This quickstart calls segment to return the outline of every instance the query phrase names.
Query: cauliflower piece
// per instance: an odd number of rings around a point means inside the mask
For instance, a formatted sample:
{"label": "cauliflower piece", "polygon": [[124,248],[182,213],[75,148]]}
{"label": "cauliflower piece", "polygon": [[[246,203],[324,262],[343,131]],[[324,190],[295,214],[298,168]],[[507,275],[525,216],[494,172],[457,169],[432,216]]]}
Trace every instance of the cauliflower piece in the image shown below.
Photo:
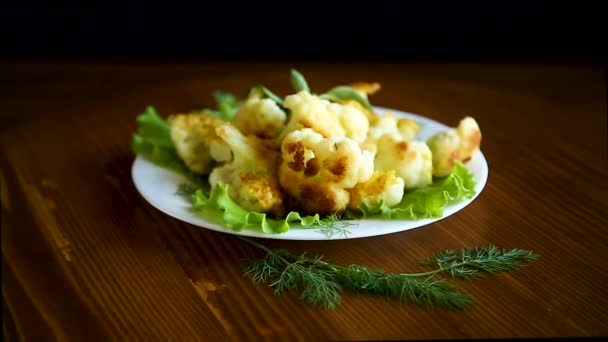
{"label": "cauliflower piece", "polygon": [[221,138],[230,149],[232,153],[232,160],[222,166],[215,168],[209,176],[209,183],[213,187],[220,183],[228,185],[228,193],[233,200],[247,210],[268,213],[278,217],[285,213],[284,195],[277,180],[277,171],[280,161],[280,155],[278,151],[271,150],[258,138],[254,136],[245,137],[240,131],[230,124],[225,124],[215,129],[217,136]]}
{"label": "cauliflower piece", "polygon": [[305,128],[288,133],[281,145],[282,162],[279,168],[279,181],[281,185],[299,204],[303,213],[325,215],[344,212],[350,201],[350,195],[347,189],[351,188],[361,182],[367,181],[373,174],[373,154],[360,148],[354,140],[346,137],[341,138],[332,136],[327,138],[309,128]]}
{"label": "cauliflower piece", "polygon": [[397,176],[404,180],[404,188],[408,190],[426,186],[432,184],[432,173],[433,167],[431,151],[425,142],[417,141],[405,141],[405,140],[390,134],[385,134],[379,140],[377,146],[377,153],[375,163],[375,170],[380,172],[392,170],[395,170]]}
{"label": "cauliflower piece", "polygon": [[365,113],[355,106],[331,102],[313,95],[306,91],[302,91],[285,97],[283,105],[291,111],[291,117],[278,139],[281,141],[290,133],[297,130],[305,128],[309,128],[327,138],[331,136],[340,138],[347,137],[359,143],[363,142],[366,138],[369,127],[369,122]]}
{"label": "cauliflower piece", "polygon": [[341,124],[345,132],[345,136],[352,139],[358,143],[363,142],[366,138],[369,128],[369,121],[365,113],[361,110],[354,106],[336,103],[329,103],[328,106],[329,111],[335,113],[338,117]]}
{"label": "cauliflower piece", "polygon": [[232,121],[233,125],[246,135],[255,135],[261,138],[272,138],[277,136],[283,128],[287,117],[285,112],[271,99],[268,98],[262,99],[258,91],[252,90],[247,99],[241,106]]}
{"label": "cauliflower piece", "polygon": [[[360,93],[364,98],[368,98],[368,95],[372,95],[381,89],[380,83],[375,82],[371,83],[367,82],[356,82],[349,85],[353,88],[353,89]],[[368,120],[368,123],[372,123],[376,120],[377,116],[373,111],[365,107],[360,103],[354,100],[341,100],[337,102],[343,105],[348,105],[354,107],[360,111],[365,115]]]}
{"label": "cauliflower piece", "polygon": [[450,130],[436,134],[427,140],[427,144],[432,152],[433,175],[439,177],[447,176],[452,172],[455,162],[460,159],[460,148],[461,141],[460,137],[455,129],[450,129]]}
{"label": "cauliflower piece", "polygon": [[394,170],[382,172],[375,172],[368,181],[357,184],[354,188],[349,189],[350,197],[350,202],[348,207],[352,209],[359,209],[362,203],[370,207],[375,207],[379,205],[382,200],[389,208],[401,202],[404,194],[404,180],[396,175]]}
{"label": "cauliflower piece", "polygon": [[377,152],[377,148],[379,141],[384,135],[388,135],[394,137],[395,140],[399,140],[412,141],[420,129],[416,122],[407,118],[398,118],[390,111],[381,116],[376,115],[371,121],[370,119],[371,124],[365,141],[360,145],[364,148],[372,152]]}
{"label": "cauliflower piece", "polygon": [[378,116],[369,129],[368,137],[377,142],[383,135],[388,134],[396,136],[408,141],[412,141],[420,129],[416,122],[408,118],[397,118],[392,112],[388,112],[382,116]]}
{"label": "cauliflower piece", "polygon": [[480,129],[475,119],[471,117],[467,116],[460,121],[457,130],[458,134],[461,138],[460,149],[460,156],[462,161],[465,162],[471,159],[472,155],[480,148],[481,138],[482,138]]}
{"label": "cauliflower piece", "polygon": [[343,100],[336,102],[346,106],[350,106],[355,108],[362,112],[364,114],[368,121],[368,126],[376,120],[378,116],[371,110],[365,107],[360,103],[354,100]]}
{"label": "cauliflower piece", "polygon": [[401,136],[407,141],[412,141],[419,132],[420,128],[416,122],[410,119],[406,118],[399,118],[397,121],[397,129]]}
{"label": "cauliflower piece", "polygon": [[479,148],[481,141],[481,131],[475,119],[467,116],[461,120],[456,128],[451,128],[444,132],[437,133],[427,140],[427,144],[431,150],[433,155],[433,175],[439,177],[448,176],[452,171],[456,161],[467,162]]}
{"label": "cauliflower piece", "polygon": [[[172,140],[175,144],[178,155],[192,172],[199,174],[208,174],[212,169],[214,165],[214,159],[226,159],[230,156],[230,152],[222,146],[221,139],[215,134],[215,128],[225,123],[221,120],[205,114],[175,114],[168,117],[167,120],[171,127],[170,135]],[[211,149],[213,153],[217,158],[213,158]]]}
{"label": "cauliflower piece", "polygon": [[346,133],[342,125],[338,116],[334,113],[328,110],[329,101],[320,98],[305,91],[301,91],[297,93],[287,96],[283,102],[283,106],[289,109],[291,113],[289,121],[278,138],[280,142],[291,132],[305,128],[309,128],[327,138],[331,136],[341,138],[345,137]]}

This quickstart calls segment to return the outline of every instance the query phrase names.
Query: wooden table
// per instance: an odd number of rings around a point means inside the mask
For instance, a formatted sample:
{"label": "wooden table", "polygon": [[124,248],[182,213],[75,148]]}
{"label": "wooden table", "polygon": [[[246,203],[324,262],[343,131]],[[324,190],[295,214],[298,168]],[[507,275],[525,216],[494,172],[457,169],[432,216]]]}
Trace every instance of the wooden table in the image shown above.
{"label": "wooden table", "polygon": [[[389,63],[233,62],[139,63],[135,61],[68,63],[5,63],[0,66],[0,173],[2,220],[3,335],[10,340],[43,341],[126,340],[165,341],[222,340],[353,340],[597,336],[608,335],[608,270],[607,245],[608,180],[606,68],[590,65]],[[336,310],[324,311],[302,304],[295,295],[275,296],[269,287],[255,284],[241,273],[247,259],[262,256],[261,252],[232,235],[199,228],[169,217],[152,207],[136,192],[129,172],[134,158],[129,146],[136,115],[151,103],[163,114],[214,104],[210,93],[217,88],[238,93],[258,81],[283,94],[289,90],[288,69],[297,66],[316,90],[359,79],[381,82],[383,89],[372,98],[374,104],[421,114],[451,125],[464,115],[474,115],[483,130],[482,148],[490,168],[488,184],[478,198],[461,212],[428,226],[390,235],[342,241],[303,241],[257,240],[270,246],[323,255],[325,259],[344,265],[356,263],[392,271],[419,271],[416,261],[446,249],[488,244],[506,248],[530,249],[542,257],[521,270],[457,284],[474,296],[476,303],[464,311],[431,309],[379,298],[345,293],[343,302]]]}

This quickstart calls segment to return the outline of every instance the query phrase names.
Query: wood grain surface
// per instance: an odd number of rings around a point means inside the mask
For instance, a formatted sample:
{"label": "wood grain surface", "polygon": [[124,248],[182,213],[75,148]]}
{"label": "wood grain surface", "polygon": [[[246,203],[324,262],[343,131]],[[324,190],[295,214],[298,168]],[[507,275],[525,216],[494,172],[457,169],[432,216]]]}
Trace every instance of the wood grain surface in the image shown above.
{"label": "wood grain surface", "polygon": [[[605,67],[590,65],[392,63],[222,62],[127,62],[3,63],[0,67],[0,178],[2,247],[3,336],[10,341],[112,341],[335,340],[446,339],[608,336],[608,282],[607,233],[608,157]],[[474,296],[476,304],[461,312],[407,305],[385,299],[345,293],[343,303],[331,311],[318,310],[301,303],[295,295],[275,296],[269,287],[255,284],[241,273],[247,259],[263,254],[232,235],[198,228],[167,216],[150,206],[136,191],[129,172],[134,158],[129,146],[137,115],[150,103],[163,115],[214,104],[211,93],[215,88],[239,93],[258,81],[281,94],[289,91],[288,68],[297,66],[315,90],[360,80],[381,82],[382,90],[372,98],[373,104],[417,113],[454,126],[463,115],[475,116],[483,132],[482,148],[490,168],[487,186],[474,202],[459,213],[431,225],[392,235],[341,241],[287,241],[259,239],[262,243],[320,255],[341,265],[356,263],[392,271],[418,271],[416,261],[446,249],[488,244],[500,247],[530,249],[542,257],[524,269],[458,285]]]}

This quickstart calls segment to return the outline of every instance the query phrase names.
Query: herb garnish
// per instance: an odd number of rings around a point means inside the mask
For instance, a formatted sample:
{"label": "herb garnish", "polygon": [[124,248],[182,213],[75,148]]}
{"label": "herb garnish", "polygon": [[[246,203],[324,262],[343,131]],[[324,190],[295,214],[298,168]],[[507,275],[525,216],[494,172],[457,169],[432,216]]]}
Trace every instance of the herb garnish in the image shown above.
{"label": "herb garnish", "polygon": [[354,292],[396,298],[403,302],[457,310],[463,309],[474,302],[471,296],[457,289],[452,282],[444,278],[432,280],[434,277],[442,273],[454,278],[471,279],[494,273],[511,271],[524,266],[525,262],[535,260],[540,256],[532,252],[518,249],[506,250],[491,246],[468,248],[457,251],[448,250],[420,263],[421,265],[434,266],[434,270],[418,273],[393,273],[357,265],[341,266],[325,261],[320,257],[309,257],[304,254],[298,255],[284,249],[271,249],[251,239],[240,236],[242,240],[261,249],[267,253],[264,257],[249,263],[244,273],[258,283],[268,283],[278,296],[290,290],[300,291],[300,299],[308,304],[326,309],[334,309],[342,300],[341,292],[344,288]]}

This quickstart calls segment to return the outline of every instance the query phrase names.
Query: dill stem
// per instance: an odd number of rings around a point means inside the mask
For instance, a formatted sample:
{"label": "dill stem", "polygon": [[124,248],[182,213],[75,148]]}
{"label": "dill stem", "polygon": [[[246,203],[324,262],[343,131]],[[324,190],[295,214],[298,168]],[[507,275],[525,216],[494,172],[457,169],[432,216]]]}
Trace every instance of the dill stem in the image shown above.
{"label": "dill stem", "polygon": [[256,242],[253,240],[243,236],[237,236],[237,237],[246,242],[260,249],[261,249],[270,254],[275,254],[271,249],[261,244]]}
{"label": "dill stem", "polygon": [[[417,273],[398,273],[397,275],[405,277],[414,278],[420,277],[429,276],[429,280],[433,276],[444,271],[445,271],[449,270],[444,268],[441,268],[430,271]],[[339,270],[341,270],[341,271],[346,269],[346,267],[340,266],[338,266]],[[332,266],[328,264],[329,268],[330,267]],[[334,268],[336,267],[331,267]]]}
{"label": "dill stem", "polygon": [[465,261],[462,262],[458,263],[453,263],[446,267],[439,265],[438,264],[439,268],[436,269],[431,271],[425,272],[416,273],[402,274],[404,276],[411,277],[415,277],[430,276],[429,278],[433,276],[442,272],[448,272],[452,269],[454,269],[463,266],[469,265],[469,262]]}
{"label": "dill stem", "polygon": [[[414,278],[419,277],[429,276],[429,278],[441,272],[446,271],[453,266],[452,264],[449,268],[445,268],[441,267],[437,269],[431,271],[416,273],[400,273],[401,276]],[[249,238],[242,236],[237,236],[242,240],[270,254],[276,255],[271,249]],[[345,271],[347,267],[334,265],[321,260],[317,260],[316,262],[321,264],[335,272],[340,271]],[[287,264],[290,262],[283,257],[283,256],[277,255],[278,257]],[[460,266],[466,264],[465,262],[459,264],[455,266]]]}
{"label": "dill stem", "polygon": [[400,275],[407,277],[411,277],[413,278],[418,277],[429,276],[433,276],[443,271],[445,271],[445,269],[441,268],[430,271],[417,273],[401,273]]}
{"label": "dill stem", "polygon": [[259,243],[258,243],[251,239],[247,238],[243,236],[238,236],[240,239],[254,246],[263,250],[268,254],[270,254],[274,255],[283,261],[286,265],[290,265],[290,261],[285,258],[281,255],[276,253],[271,249]]}

